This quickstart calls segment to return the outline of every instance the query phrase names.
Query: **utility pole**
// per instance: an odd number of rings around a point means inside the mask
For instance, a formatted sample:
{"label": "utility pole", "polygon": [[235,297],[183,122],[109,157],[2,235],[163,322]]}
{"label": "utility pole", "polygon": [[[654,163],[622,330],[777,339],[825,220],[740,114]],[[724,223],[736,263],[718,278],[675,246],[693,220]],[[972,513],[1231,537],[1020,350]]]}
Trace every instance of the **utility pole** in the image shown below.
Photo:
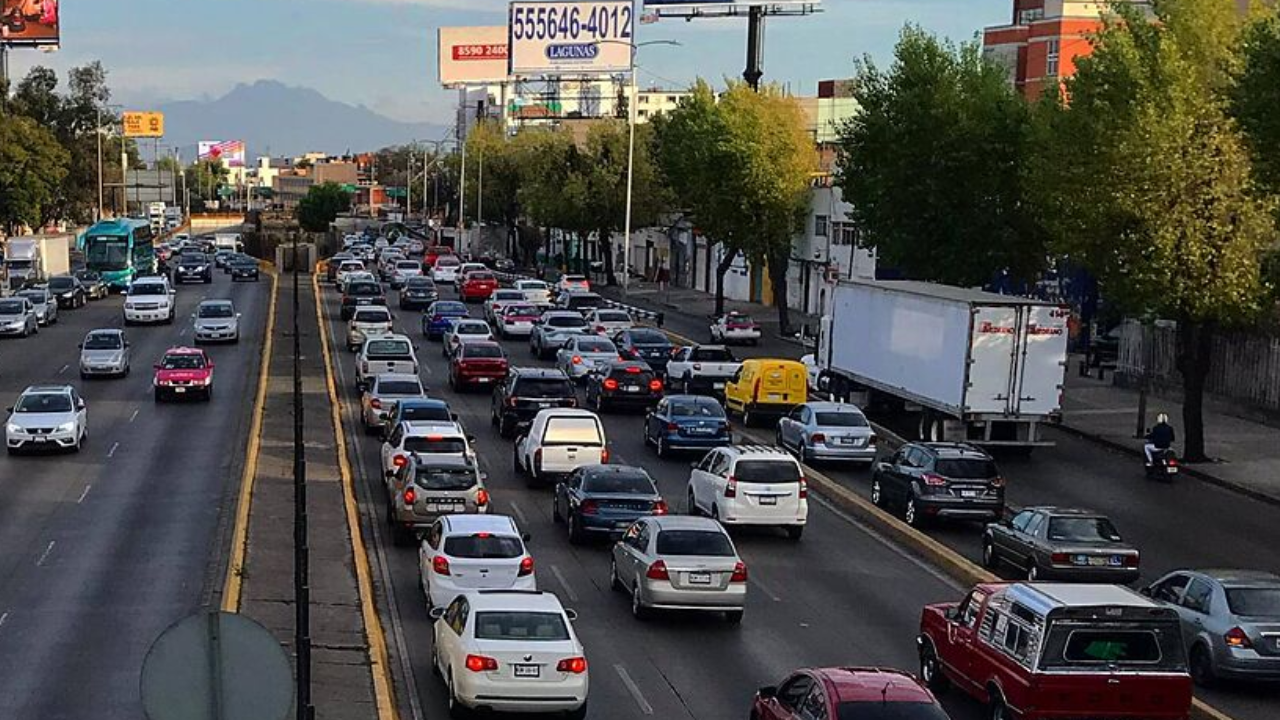
{"label": "utility pole", "polygon": [[97,189],[98,193],[97,208],[95,222],[101,221],[103,214],[104,197],[103,178],[103,157],[101,107],[95,106],[96,113],[97,167]]}
{"label": "utility pole", "polygon": [[761,6],[753,6],[749,8],[747,52],[746,68],[743,75],[744,79],[753,90],[759,90],[760,81],[763,75],[763,61],[765,8]]}
{"label": "utility pole", "polygon": [[406,194],[405,213],[405,219],[407,222],[412,210],[412,196],[413,174],[414,152],[416,148],[417,139],[413,139],[413,143],[407,152]]}

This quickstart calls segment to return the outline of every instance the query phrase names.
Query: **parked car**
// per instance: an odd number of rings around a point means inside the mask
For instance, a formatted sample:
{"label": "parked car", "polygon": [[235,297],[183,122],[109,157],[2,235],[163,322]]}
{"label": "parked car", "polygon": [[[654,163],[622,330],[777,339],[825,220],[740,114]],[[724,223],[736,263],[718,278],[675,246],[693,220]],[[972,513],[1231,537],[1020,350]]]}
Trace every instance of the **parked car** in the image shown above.
{"label": "parked car", "polygon": [[575,381],[582,381],[599,364],[619,359],[619,353],[614,343],[606,338],[589,335],[576,335],[568,338],[556,353],[555,366]]}
{"label": "parked car", "polygon": [[528,425],[541,410],[552,408],[571,408],[577,406],[577,394],[573,386],[563,372],[555,369],[510,367],[506,380],[495,388],[491,403],[491,422],[498,430],[501,437],[511,437],[517,429]]}
{"label": "parked car", "polygon": [[643,468],[619,465],[589,465],[578,468],[556,486],[553,494],[552,517],[554,523],[566,523],[570,544],[579,544],[591,536],[621,536],[638,518],[668,514],[668,507],[648,473]]}
{"label": "parked car", "polygon": [[802,470],[794,458],[778,448],[757,445],[721,447],[711,450],[701,461],[693,465],[687,488],[687,507],[690,514],[708,515],[726,525],[781,526],[792,540],[800,540],[806,525],[808,512],[807,483]]}
{"label": "parked car", "polygon": [[795,408],[777,423],[775,444],[793,452],[806,464],[818,461],[853,462],[871,465],[878,456],[877,437],[860,408],[852,404],[833,402],[809,402]]}
{"label": "parked car", "polygon": [[80,344],[79,372],[82,379],[104,376],[124,377],[130,373],[131,346],[122,330],[110,328],[90,331]]}
{"label": "parked car", "polygon": [[0,335],[26,337],[39,332],[39,322],[34,306],[29,299],[20,295],[0,299]]}
{"label": "parked car", "polygon": [[54,324],[58,321],[58,304],[46,287],[29,287],[18,292],[15,296],[26,298],[31,304],[39,326],[48,326]]}
{"label": "parked car", "polygon": [[570,311],[546,311],[535,324],[529,338],[529,346],[531,354],[540,359],[546,359],[562,346],[572,336],[588,333],[586,320],[578,313]]}
{"label": "parked car", "polygon": [[725,385],[725,404],[729,413],[741,415],[744,425],[750,426],[764,419],[773,419],[786,415],[795,407],[807,401],[807,378],[804,366],[794,360],[753,358],[745,360],[737,373]]}
{"label": "parked car", "polygon": [[710,327],[710,338],[713,343],[737,343],[757,345],[762,335],[759,327],[751,316],[741,312],[733,311],[717,317]]}
{"label": "parked car", "polygon": [[429,340],[441,339],[455,318],[469,317],[469,311],[463,303],[456,301],[437,301],[430,304],[422,317],[421,323],[423,335]]}
{"label": "parked car", "polygon": [[482,302],[488,299],[498,286],[497,278],[492,272],[484,269],[477,269],[466,273],[458,287],[459,298],[464,302]]}
{"label": "parked car", "polygon": [[353,281],[349,279],[341,299],[340,316],[342,320],[349,320],[357,308],[368,306],[386,306],[387,302],[381,285],[377,282],[372,280]]}
{"label": "parked car", "polygon": [[219,299],[217,300],[205,300],[200,303],[193,314],[193,336],[196,343],[222,341],[236,343],[240,340],[239,321],[241,314],[237,312],[231,300]]}
{"label": "parked car", "polygon": [[84,306],[88,301],[88,294],[81,282],[74,275],[60,275],[50,278],[47,286],[49,293],[55,298],[59,308],[78,308]]}
{"label": "parked car", "polygon": [[403,373],[417,376],[420,368],[413,343],[404,335],[392,334],[367,339],[357,355],[356,362],[355,383],[357,390],[363,391],[373,377],[384,374]]}
{"label": "parked car", "polygon": [[537,590],[533,559],[525,545],[527,536],[519,530],[514,520],[508,516],[488,514],[452,514],[439,517],[428,527],[419,548],[419,571],[428,609],[433,609],[449,604],[461,593],[480,589],[501,590]]}
{"label": "parked car", "polygon": [[666,334],[659,330],[651,328],[635,328],[616,333],[612,339],[618,348],[620,356],[626,359],[642,361],[646,363],[659,375],[664,375],[670,358],[673,346]]}
{"label": "parked car", "polygon": [[727,383],[738,372],[742,364],[725,345],[693,345],[673,349],[666,370],[669,387],[679,390],[682,394],[705,393],[723,395]]}
{"label": "parked car", "polygon": [[761,687],[753,699],[751,715],[756,720],[811,720],[818,718],[833,720],[849,720],[857,718],[895,718],[903,720],[949,720],[947,714],[923,682],[908,673],[893,669],[872,667],[828,667],[797,670],[778,685]]}
{"label": "parked car", "polygon": [[1053,507],[1031,507],[1024,509],[1008,521],[1001,520],[988,525],[983,535],[983,563],[993,569],[1005,563],[1025,573],[1028,580],[1047,580],[1128,584],[1139,577],[1140,554],[1136,548],[1124,541],[1109,518],[1089,510]]}
{"label": "parked car", "polygon": [[515,280],[514,287],[523,293],[526,301],[536,306],[543,308],[548,307],[552,304],[550,286],[542,280],[530,279]]}
{"label": "parked car", "polygon": [[88,299],[91,301],[102,299],[108,297],[110,293],[110,288],[102,279],[98,272],[90,270],[78,270],[74,274],[80,281],[86,292]]}
{"label": "parked car", "polygon": [[25,389],[12,407],[8,408],[8,417],[4,427],[7,452],[12,455],[27,450],[49,450],[62,449],[79,452],[88,435],[86,403],[74,387],[67,385],[35,385]]}
{"label": "parked car", "polygon": [[614,359],[597,363],[588,374],[585,385],[585,403],[599,412],[619,408],[648,409],[661,400],[664,394],[663,382],[646,363],[629,360]]}
{"label": "parked car", "polygon": [[393,318],[389,309],[381,306],[358,307],[347,324],[346,344],[349,350],[354,351],[358,350],[369,338],[389,335],[394,332]]}
{"label": "parked car", "polygon": [[159,362],[154,365],[153,390],[155,402],[159,402],[187,397],[192,397],[207,401],[211,400],[214,380],[214,363],[202,349],[187,347],[173,347],[166,351]]}
{"label": "parked car", "polygon": [[472,458],[425,454],[411,456],[412,460],[397,468],[387,480],[387,503],[386,518],[394,545],[402,546],[410,544],[416,532],[424,530],[439,516],[449,514],[486,514],[491,507],[489,493],[484,484],[487,477]]}
{"label": "parked car", "polygon": [[1005,505],[1005,481],[989,454],[973,445],[952,443],[911,443],[901,447],[888,459],[876,464],[872,476],[871,498],[878,506],[902,509],[903,519],[910,525],[919,526],[928,519],[941,518],[997,520],[1003,517]]}
{"label": "parked car", "polygon": [[592,332],[603,336],[610,337],[621,331],[631,329],[636,326],[630,315],[623,310],[599,307],[586,314],[586,318]]}
{"label": "parked car", "polygon": [[362,423],[367,433],[376,434],[380,432],[397,403],[401,400],[426,398],[427,393],[417,374],[393,373],[374,375],[368,382],[361,398],[361,415]]}
{"label": "parked car", "polygon": [[692,395],[671,395],[664,398],[646,415],[644,431],[644,442],[655,446],[659,457],[666,457],[670,452],[689,449],[703,451],[713,448],[726,446],[732,443],[731,427],[721,404],[711,397]]}
{"label": "parked car", "polygon": [[626,530],[621,540],[614,544],[610,563],[610,585],[612,589],[630,593],[632,614],[639,620],[647,619],[655,610],[689,610],[721,612],[729,623],[738,624],[744,617],[749,572],[724,527],[713,519],[684,516],[654,516],[640,518]]}
{"label": "parked car", "polygon": [[511,303],[503,306],[501,313],[495,324],[495,329],[498,336],[503,339],[524,337],[528,338],[532,333],[542,313],[534,305],[525,303]]}
{"label": "parked car", "polygon": [[439,299],[439,294],[434,282],[427,276],[414,276],[406,279],[399,291],[398,298],[400,308],[410,310],[428,306]]}
{"label": "parked car", "polygon": [[516,473],[526,476],[530,483],[554,483],[582,465],[608,464],[609,454],[604,425],[594,413],[576,408],[553,408],[539,411],[534,417],[528,430],[515,441],[513,448],[513,466]]}

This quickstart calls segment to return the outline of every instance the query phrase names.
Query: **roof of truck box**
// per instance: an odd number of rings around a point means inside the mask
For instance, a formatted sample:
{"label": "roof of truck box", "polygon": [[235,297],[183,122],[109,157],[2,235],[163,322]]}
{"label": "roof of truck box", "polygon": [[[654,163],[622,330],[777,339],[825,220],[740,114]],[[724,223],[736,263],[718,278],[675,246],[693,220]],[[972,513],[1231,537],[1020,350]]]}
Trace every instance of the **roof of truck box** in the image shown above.
{"label": "roof of truck box", "polygon": [[956,287],[921,281],[899,280],[878,280],[850,279],[841,282],[846,285],[857,285],[881,289],[887,291],[908,293],[961,302],[984,305],[1026,305],[1061,306],[1063,303],[1011,295],[1002,295],[977,289]]}

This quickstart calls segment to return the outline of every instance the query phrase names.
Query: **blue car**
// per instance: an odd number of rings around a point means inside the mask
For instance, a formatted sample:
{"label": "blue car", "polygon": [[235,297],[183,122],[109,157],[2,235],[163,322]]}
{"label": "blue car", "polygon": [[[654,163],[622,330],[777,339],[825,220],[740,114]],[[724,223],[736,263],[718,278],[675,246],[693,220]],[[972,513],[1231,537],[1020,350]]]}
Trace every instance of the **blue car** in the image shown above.
{"label": "blue car", "polygon": [[668,514],[668,508],[652,479],[643,468],[619,465],[589,465],[578,468],[556,486],[553,498],[553,521],[567,523],[570,544],[579,544],[591,536],[620,536],[640,517]]}
{"label": "blue car", "polygon": [[708,396],[690,395],[669,395],[662,400],[645,416],[644,441],[655,446],[659,457],[665,457],[671,452],[677,450],[706,450],[731,444],[732,440],[729,422],[724,410],[717,400]]}
{"label": "blue car", "polygon": [[422,331],[425,337],[430,340],[441,339],[452,318],[469,317],[469,310],[462,302],[454,301],[437,301],[428,306],[422,318]]}

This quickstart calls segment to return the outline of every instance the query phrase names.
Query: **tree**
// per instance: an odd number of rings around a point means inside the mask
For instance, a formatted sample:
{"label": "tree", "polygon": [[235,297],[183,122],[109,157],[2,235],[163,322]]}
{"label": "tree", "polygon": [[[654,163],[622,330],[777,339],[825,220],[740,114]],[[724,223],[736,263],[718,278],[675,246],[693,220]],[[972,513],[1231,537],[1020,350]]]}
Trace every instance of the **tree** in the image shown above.
{"label": "tree", "polygon": [[1273,194],[1280,194],[1280,113],[1276,112],[1280,105],[1280,16],[1274,13],[1249,24],[1243,36],[1243,66],[1232,96],[1232,111],[1248,139],[1253,152],[1255,177]]}
{"label": "tree", "polygon": [[17,115],[0,115],[0,224],[8,234],[16,234],[21,226],[39,227],[48,216],[48,210],[67,171],[69,156],[51,133],[29,118]]}
{"label": "tree", "polygon": [[1035,198],[1056,247],[1097,274],[1105,294],[1129,312],[1171,317],[1178,322],[1177,361],[1184,388],[1185,455],[1193,462],[1206,460],[1202,408],[1213,334],[1221,326],[1253,319],[1266,290],[1259,271],[1262,253],[1277,242],[1273,199],[1258,191],[1244,135],[1228,113],[1242,24],[1230,0],[1153,0],[1154,23],[1132,7],[1121,3],[1096,40],[1092,56],[1080,59],[1076,75],[1064,85],[1069,104],[1046,101],[1037,106],[1038,150],[1031,166]]}
{"label": "tree", "polygon": [[522,179],[520,157],[523,144],[507,138],[500,124],[487,120],[476,125],[467,136],[467,184],[465,209],[469,218],[500,222],[507,230],[507,250],[514,256],[518,223],[521,213],[518,194]]}
{"label": "tree", "polygon": [[303,229],[312,232],[325,232],[340,213],[349,211],[351,206],[351,194],[340,185],[331,181],[309,187],[307,194],[300,200],[296,209],[296,216]]}
{"label": "tree", "polygon": [[191,164],[184,170],[185,180],[185,186],[193,201],[193,205],[203,208],[206,202],[216,200],[219,196],[219,189],[225,185],[229,176],[229,169],[219,160],[211,160],[205,159]]}
{"label": "tree", "polygon": [[858,64],[853,94],[862,110],[840,129],[838,184],[853,209],[850,215],[885,263],[917,278],[961,285],[981,285],[1007,269],[1015,278],[1032,281],[1044,265],[1046,238],[1026,205],[1022,164],[1031,137],[1027,104],[1009,84],[1003,69],[983,58],[977,41],[955,46],[909,24],[901,31],[891,68],[882,71],[868,58]]}

